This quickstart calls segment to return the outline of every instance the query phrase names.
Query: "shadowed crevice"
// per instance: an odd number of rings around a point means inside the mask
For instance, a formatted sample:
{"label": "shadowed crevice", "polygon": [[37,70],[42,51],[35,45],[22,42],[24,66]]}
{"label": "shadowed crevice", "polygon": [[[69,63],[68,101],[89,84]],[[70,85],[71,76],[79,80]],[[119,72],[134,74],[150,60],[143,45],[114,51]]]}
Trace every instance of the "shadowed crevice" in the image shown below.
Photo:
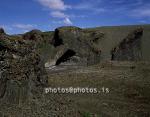
{"label": "shadowed crevice", "polygon": [[68,49],[56,62],[56,65],[60,65],[62,62],[66,62],[67,60],[71,60],[69,59],[77,53],[72,50]]}
{"label": "shadowed crevice", "polygon": [[60,37],[59,35],[59,31],[60,30],[56,29],[54,35],[54,39],[53,37],[52,43],[54,46],[55,47],[62,45],[63,45],[63,41]]}

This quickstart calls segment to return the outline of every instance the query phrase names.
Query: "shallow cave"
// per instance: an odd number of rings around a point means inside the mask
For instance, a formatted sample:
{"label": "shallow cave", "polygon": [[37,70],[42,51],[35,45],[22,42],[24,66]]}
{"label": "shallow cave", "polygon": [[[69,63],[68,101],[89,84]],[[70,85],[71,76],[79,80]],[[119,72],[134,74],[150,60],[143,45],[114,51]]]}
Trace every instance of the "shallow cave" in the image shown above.
{"label": "shallow cave", "polygon": [[76,54],[76,52],[70,49],[69,49],[56,61],[56,65],[60,65],[62,63],[68,61],[66,60],[70,60],[70,58]]}

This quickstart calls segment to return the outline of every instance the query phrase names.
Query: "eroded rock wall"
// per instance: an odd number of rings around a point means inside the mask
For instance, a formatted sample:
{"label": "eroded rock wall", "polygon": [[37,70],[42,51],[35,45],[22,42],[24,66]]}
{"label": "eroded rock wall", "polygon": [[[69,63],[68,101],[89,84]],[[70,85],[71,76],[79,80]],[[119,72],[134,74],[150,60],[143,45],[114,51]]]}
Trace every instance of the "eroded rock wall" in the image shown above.
{"label": "eroded rock wall", "polygon": [[[54,35],[54,39],[53,37],[52,44],[57,48],[55,49],[59,48],[56,55],[58,56],[54,58],[60,58],[69,50],[73,51],[75,53],[74,56],[73,56],[69,58],[72,62],[77,64],[78,65],[90,65],[98,63],[100,60],[100,58],[101,50],[96,47],[99,39],[101,39],[101,38],[103,34],[99,32],[100,33],[92,32],[87,32],[77,27],[62,27],[57,29],[56,28]],[[62,54],[57,54],[60,53]],[[66,59],[68,59],[67,57]],[[62,62],[64,62],[63,60]]]}
{"label": "eroded rock wall", "polygon": [[78,112],[70,102],[70,100],[65,99],[61,96],[58,94],[51,95],[45,94],[44,89],[46,87],[48,87],[48,78],[44,65],[43,59],[41,59],[41,56],[38,49],[38,45],[43,42],[41,42],[43,38],[41,35],[41,32],[33,31],[22,36],[21,35],[21,39],[16,38],[16,37],[12,39],[12,37],[5,34],[4,31],[0,31],[0,117],[52,117],[61,116],[70,117],[70,116],[74,117],[78,116]]}
{"label": "eroded rock wall", "polygon": [[124,40],[120,42],[119,45],[116,46],[111,52],[112,60],[125,61],[137,61],[142,60],[142,49],[141,44],[142,46],[142,41],[141,39],[143,35],[143,28],[139,28],[137,29],[132,32],[124,39],[122,39]]}

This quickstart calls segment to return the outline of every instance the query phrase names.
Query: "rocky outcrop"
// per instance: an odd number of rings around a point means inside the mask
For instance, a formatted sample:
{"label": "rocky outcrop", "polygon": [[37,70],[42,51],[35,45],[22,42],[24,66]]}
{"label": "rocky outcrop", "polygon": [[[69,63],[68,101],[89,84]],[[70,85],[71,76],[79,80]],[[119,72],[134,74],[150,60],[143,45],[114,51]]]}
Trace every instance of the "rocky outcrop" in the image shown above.
{"label": "rocky outcrop", "polygon": [[37,36],[39,33],[33,34],[33,33],[22,36],[24,38],[14,40],[14,37],[12,40],[12,36],[9,36],[4,33],[3,33],[1,34],[0,35],[0,117],[53,117],[60,116],[71,117],[80,116],[78,112],[70,102],[70,100],[64,99],[62,95],[61,97],[59,94],[52,95],[45,94],[44,89],[46,87],[48,87],[48,77],[45,69],[43,60],[42,60],[38,50],[38,45],[43,42],[39,40],[37,44],[35,40],[41,38],[41,35]]}
{"label": "rocky outcrop", "polygon": [[29,32],[28,32],[23,35],[23,38],[26,40],[34,40],[35,41],[42,40],[42,36],[41,38],[42,32],[39,30],[33,30]]}
{"label": "rocky outcrop", "polygon": [[[29,41],[19,40],[13,41],[9,36],[2,34],[4,35],[0,35],[0,106],[4,104],[4,107],[10,108],[13,106],[11,105],[22,106],[26,103],[30,101],[33,97],[38,98],[34,94],[35,91],[39,96],[40,92],[42,94],[39,90],[38,86],[42,87],[47,85],[47,75],[43,64],[38,53],[34,48],[33,43]],[[0,111],[7,111],[2,109],[4,108],[0,108]],[[11,116],[16,113],[13,113]],[[12,111],[8,112],[9,113]]]}
{"label": "rocky outcrop", "polygon": [[[100,60],[101,49],[100,51],[96,46],[99,39],[101,39],[101,37],[102,33],[98,32],[86,32],[83,30],[77,27],[59,27],[61,28],[57,28],[55,31],[53,39],[51,43],[55,46],[53,47],[60,48],[58,50],[55,58],[58,58],[56,64],[60,63],[59,64],[64,62],[68,60],[73,63],[75,63],[81,65],[91,65],[99,62]],[[74,54],[67,55],[67,54],[70,49]],[[59,53],[61,54],[58,54]],[[61,59],[62,58],[64,59]],[[60,61],[61,60],[63,61]]]}
{"label": "rocky outcrop", "polygon": [[132,61],[141,60],[142,58],[141,42],[141,38],[143,35],[143,29],[141,28],[139,28],[137,29],[132,32],[124,39],[123,40],[122,42],[111,51],[112,59],[112,60],[125,61]]}
{"label": "rocky outcrop", "polygon": [[40,57],[38,53],[34,47],[32,41],[18,40],[15,41],[10,39],[10,37],[5,35],[1,35],[0,38],[0,49],[1,47],[0,54],[1,72],[1,78],[4,78],[8,80],[16,80],[31,79],[30,76],[31,72],[32,73],[36,74],[34,75],[35,79],[33,79],[36,83],[36,81],[41,84],[46,84],[47,77],[44,78],[40,75],[45,75],[46,73],[44,70],[44,65],[40,59]]}

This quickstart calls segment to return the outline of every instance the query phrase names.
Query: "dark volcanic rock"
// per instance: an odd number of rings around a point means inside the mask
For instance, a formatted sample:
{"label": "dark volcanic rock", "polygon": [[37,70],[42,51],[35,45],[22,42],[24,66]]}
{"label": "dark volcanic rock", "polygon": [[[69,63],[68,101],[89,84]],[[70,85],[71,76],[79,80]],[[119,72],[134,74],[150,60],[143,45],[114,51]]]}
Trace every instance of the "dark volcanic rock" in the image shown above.
{"label": "dark volcanic rock", "polygon": [[[32,48],[31,47],[33,46],[28,46],[31,44],[28,44],[28,45],[24,43],[20,44],[16,41],[17,42],[12,42],[8,37],[5,39],[0,41],[1,42],[0,45],[1,48],[0,53],[0,71],[1,75],[0,76],[0,84],[4,84],[2,85],[0,85],[0,90],[2,90],[3,94],[2,92],[1,96],[4,95],[4,91],[6,87],[6,81],[11,80],[27,80],[32,79],[36,85],[39,84],[41,84],[46,85],[47,81],[46,72],[44,71],[44,67],[37,52]],[[32,73],[34,75],[31,77]]]}
{"label": "dark volcanic rock", "polygon": [[141,28],[139,28],[135,30],[128,35],[120,44],[111,51],[112,56],[112,60],[127,61],[130,60],[128,61],[132,60],[131,61],[141,60],[142,58],[141,42],[141,38],[143,35],[143,29]]}
{"label": "dark volcanic rock", "polygon": [[[48,77],[44,67],[44,64],[37,50],[37,45],[34,40],[12,40],[11,36],[5,35],[0,35],[0,116],[5,117],[52,117],[61,116],[70,117],[70,116],[74,117],[79,114],[78,113],[69,102],[69,100],[62,98],[64,97],[57,94],[57,95],[50,96],[45,94],[44,89],[48,84]],[[63,103],[68,103],[66,104],[61,104]]]}
{"label": "dark volcanic rock", "polygon": [[56,29],[54,35],[54,37],[51,43],[56,47],[62,45],[63,45],[63,41],[59,35],[59,31],[60,30]]}
{"label": "dark volcanic rock", "polygon": [[[80,65],[90,65],[98,63],[100,60],[101,50],[96,47],[98,40],[101,39],[101,33],[86,32],[83,30],[77,27],[61,27],[57,29],[56,28],[54,35],[54,39],[53,37],[52,43],[57,49],[58,47],[58,51],[55,58],[56,60],[56,64],[60,64],[66,61],[70,62],[70,64],[75,64],[73,63]],[[69,50],[70,50],[76,54],[69,55],[66,55]],[[63,58],[65,59],[60,59]],[[64,58],[65,57],[67,58]],[[60,61],[61,60],[63,61]],[[68,61],[69,60],[71,61]]]}
{"label": "dark volcanic rock", "polygon": [[0,28],[0,34],[5,34],[5,33],[4,29]]}
{"label": "dark volcanic rock", "polygon": [[[0,36],[0,49],[1,47],[0,54],[0,105],[3,105],[1,104],[6,103],[10,105],[10,107],[14,104],[20,105],[24,102],[27,102],[31,98],[33,94],[32,91],[36,91],[39,94],[37,86],[41,86],[42,87],[47,85],[47,75],[45,70],[44,65],[41,60],[39,55],[38,54],[32,46],[32,43],[28,42],[24,42],[20,43],[19,41],[13,41],[7,36]],[[0,110],[1,112],[1,107]]]}
{"label": "dark volcanic rock", "polygon": [[42,33],[40,30],[32,30],[32,31],[25,33],[23,36],[24,39],[27,40],[40,41],[42,40],[42,35],[41,37]]}

